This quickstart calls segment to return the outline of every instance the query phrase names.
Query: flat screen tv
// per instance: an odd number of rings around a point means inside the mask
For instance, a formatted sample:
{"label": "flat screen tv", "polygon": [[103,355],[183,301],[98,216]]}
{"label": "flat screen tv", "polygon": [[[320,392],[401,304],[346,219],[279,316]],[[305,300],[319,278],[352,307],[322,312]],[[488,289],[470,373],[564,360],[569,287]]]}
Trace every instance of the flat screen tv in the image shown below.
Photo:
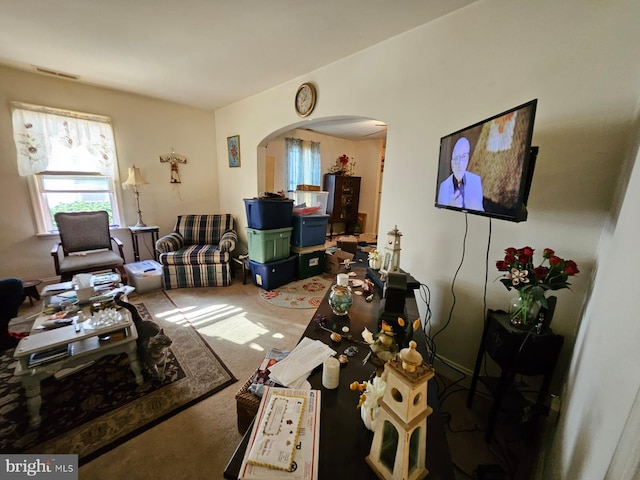
{"label": "flat screen tv", "polygon": [[435,207],[459,211],[516,222],[526,221],[527,215],[526,207],[534,169],[538,148],[531,145],[537,100],[533,100],[441,138]]}

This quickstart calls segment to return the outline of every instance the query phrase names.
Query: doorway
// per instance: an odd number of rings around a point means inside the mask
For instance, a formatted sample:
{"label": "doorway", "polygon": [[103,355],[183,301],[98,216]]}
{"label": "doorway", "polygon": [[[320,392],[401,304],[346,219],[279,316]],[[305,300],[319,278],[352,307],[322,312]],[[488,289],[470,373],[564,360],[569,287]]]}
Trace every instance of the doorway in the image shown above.
{"label": "doorway", "polygon": [[[358,211],[362,224],[360,230],[362,237],[376,240],[380,207],[383,170],[386,147],[386,124],[380,121],[358,117],[342,117],[331,119],[319,119],[282,129],[266,138],[260,145],[263,150],[258,157],[258,191],[285,191],[287,170],[285,147],[285,138],[290,137],[319,143],[321,158],[320,185],[322,189],[323,175],[328,173],[338,158],[343,155],[350,157],[355,164],[354,176],[361,177],[360,197]],[[342,233],[340,224],[336,224],[338,234]]]}

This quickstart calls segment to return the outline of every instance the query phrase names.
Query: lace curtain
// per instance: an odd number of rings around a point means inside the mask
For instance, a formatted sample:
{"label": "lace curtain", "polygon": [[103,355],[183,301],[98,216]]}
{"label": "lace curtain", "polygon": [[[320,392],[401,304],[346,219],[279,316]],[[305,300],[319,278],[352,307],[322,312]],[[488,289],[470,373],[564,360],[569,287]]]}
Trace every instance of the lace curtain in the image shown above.
{"label": "lace curtain", "polygon": [[296,190],[297,185],[307,184],[308,185],[320,185],[321,156],[320,153],[320,143],[293,138],[285,138],[285,153],[287,161],[287,190],[292,191]]}
{"label": "lace curtain", "polygon": [[[97,172],[110,177],[114,176],[115,146],[112,128],[108,118],[83,115],[74,116],[71,112],[67,114],[42,107],[33,109],[25,108],[23,104],[14,104],[12,119],[19,175],[26,176],[49,170],[60,170],[84,172]],[[61,168],[56,168],[56,159],[63,159],[59,161]]]}

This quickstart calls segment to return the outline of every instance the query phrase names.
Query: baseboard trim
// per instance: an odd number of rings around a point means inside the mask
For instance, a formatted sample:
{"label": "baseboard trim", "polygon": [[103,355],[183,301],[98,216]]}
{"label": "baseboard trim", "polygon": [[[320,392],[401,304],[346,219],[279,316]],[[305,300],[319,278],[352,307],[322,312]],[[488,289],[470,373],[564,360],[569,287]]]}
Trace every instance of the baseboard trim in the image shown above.
{"label": "baseboard trim", "polygon": [[447,378],[455,380],[459,376],[461,371],[466,375],[464,379],[459,382],[459,385],[466,388],[470,388],[471,381],[473,374],[473,372],[467,368],[445,357],[439,356],[441,357],[436,356],[434,364],[437,373],[440,373]]}

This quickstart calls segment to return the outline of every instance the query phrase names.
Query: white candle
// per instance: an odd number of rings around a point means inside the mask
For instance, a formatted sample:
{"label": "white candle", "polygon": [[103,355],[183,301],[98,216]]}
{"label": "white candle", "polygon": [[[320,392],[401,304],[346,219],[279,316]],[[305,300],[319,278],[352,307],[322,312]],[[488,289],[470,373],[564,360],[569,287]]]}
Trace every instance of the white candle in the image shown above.
{"label": "white candle", "polygon": [[323,363],[322,379],[322,383],[325,388],[329,389],[333,389],[337,388],[339,383],[340,367],[340,362],[334,357],[330,357],[325,359]]}

